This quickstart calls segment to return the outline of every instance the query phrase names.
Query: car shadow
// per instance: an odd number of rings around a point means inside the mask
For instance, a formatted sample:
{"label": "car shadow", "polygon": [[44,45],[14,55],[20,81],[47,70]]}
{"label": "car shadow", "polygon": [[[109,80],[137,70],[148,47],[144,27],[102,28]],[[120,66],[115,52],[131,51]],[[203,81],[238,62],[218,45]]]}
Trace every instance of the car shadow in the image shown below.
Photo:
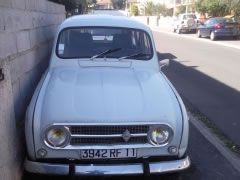
{"label": "car shadow", "polygon": [[216,124],[217,128],[219,128],[227,136],[238,145],[240,145],[240,138],[239,133],[240,123],[239,119],[240,115],[240,92],[213,78],[199,71],[197,66],[192,67],[183,65],[180,60],[176,61],[177,57],[175,55],[167,53],[158,53],[159,60],[166,59],[171,59],[169,67],[163,69],[164,74],[167,76],[179,93],[201,112],[212,121]]}

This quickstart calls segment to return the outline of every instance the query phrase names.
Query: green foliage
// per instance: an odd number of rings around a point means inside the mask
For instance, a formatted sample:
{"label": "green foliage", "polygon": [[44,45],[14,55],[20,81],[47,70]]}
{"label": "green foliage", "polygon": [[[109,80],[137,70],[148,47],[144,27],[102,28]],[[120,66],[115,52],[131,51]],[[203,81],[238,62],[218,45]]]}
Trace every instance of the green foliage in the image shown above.
{"label": "green foliage", "polygon": [[177,14],[176,12],[177,16],[179,14],[181,14],[186,12],[186,6],[182,5],[178,7],[177,10]]}
{"label": "green foliage", "polygon": [[124,9],[125,7],[126,0],[111,0],[112,4],[114,9]]}
{"label": "green foliage", "polygon": [[205,14],[207,11],[207,7],[205,3],[204,4],[203,0],[198,0],[200,1],[196,1],[195,4],[196,11],[202,13],[200,14]]}
{"label": "green foliage", "polygon": [[139,13],[137,5],[133,4],[132,3],[130,10],[130,12],[132,16],[136,16],[140,14]]}
{"label": "green foliage", "polygon": [[219,16],[223,16],[227,14],[228,14],[227,11],[228,8],[226,4],[221,2],[218,0],[208,0],[208,11],[209,15],[213,16],[214,17]]}
{"label": "green foliage", "polygon": [[65,8],[67,12],[71,12],[75,9],[78,8],[80,11],[80,13],[86,13],[88,10],[90,6],[92,6],[96,5],[97,1],[95,0],[50,0],[50,1],[58,3],[65,5]]}
{"label": "green foliage", "polygon": [[145,15],[150,16],[154,15],[157,16],[161,15],[166,16],[172,16],[173,11],[171,9],[167,9],[165,5],[159,4],[155,4],[151,1],[147,1],[144,6],[144,9]]}
{"label": "green foliage", "polygon": [[231,7],[229,11],[235,15],[238,16],[240,16],[240,0],[233,0],[232,5],[231,3]]}
{"label": "green foliage", "polygon": [[224,16],[230,14],[240,15],[240,0],[199,0],[195,2],[195,6],[197,11],[203,14],[206,13],[207,13],[211,16]]}
{"label": "green foliage", "polygon": [[147,1],[144,6],[144,9],[145,15],[150,16],[152,16],[154,13],[154,5],[152,1]]}
{"label": "green foliage", "polygon": [[165,5],[160,4],[156,4],[154,7],[154,15],[158,15],[157,16],[166,14],[167,9]]}

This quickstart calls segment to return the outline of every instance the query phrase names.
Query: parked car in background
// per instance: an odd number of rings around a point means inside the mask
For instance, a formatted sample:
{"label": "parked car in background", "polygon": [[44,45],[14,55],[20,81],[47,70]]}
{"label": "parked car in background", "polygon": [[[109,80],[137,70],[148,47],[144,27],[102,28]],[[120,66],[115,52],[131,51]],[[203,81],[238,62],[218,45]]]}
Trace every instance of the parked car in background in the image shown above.
{"label": "parked car in background", "polygon": [[25,164],[25,170],[34,173],[62,175],[122,175],[166,173],[184,170],[190,166],[190,160],[187,154],[189,127],[189,119],[184,105],[179,95],[161,69],[168,64],[170,60],[163,60],[159,62],[151,30],[148,26],[127,17],[99,15],[82,15],[69,18],[63,22],[58,31],[57,38],[55,42],[49,67],[38,85],[26,114],[25,130],[28,155]]}
{"label": "parked car in background", "polygon": [[197,34],[197,35],[199,38],[204,37],[210,37],[211,40],[216,40],[217,38],[224,37],[231,37],[237,39],[239,38],[240,34],[239,23],[235,21],[231,18],[219,17],[215,17],[217,18],[211,18],[204,23],[198,27]]}
{"label": "parked car in background", "polygon": [[178,15],[178,17],[174,20],[173,25],[173,32],[177,32],[179,34],[183,32],[196,32],[198,22],[197,18],[195,14],[188,14],[187,13],[183,14]]}

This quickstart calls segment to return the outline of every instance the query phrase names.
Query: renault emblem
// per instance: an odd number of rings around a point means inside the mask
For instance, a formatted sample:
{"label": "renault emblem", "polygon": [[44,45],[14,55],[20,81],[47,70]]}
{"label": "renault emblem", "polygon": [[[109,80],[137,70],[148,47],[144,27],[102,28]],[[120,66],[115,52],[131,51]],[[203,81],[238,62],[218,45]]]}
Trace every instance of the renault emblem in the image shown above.
{"label": "renault emblem", "polygon": [[122,139],[123,138],[125,142],[129,141],[129,140],[131,137],[131,135],[129,131],[127,130],[125,130],[122,135]]}

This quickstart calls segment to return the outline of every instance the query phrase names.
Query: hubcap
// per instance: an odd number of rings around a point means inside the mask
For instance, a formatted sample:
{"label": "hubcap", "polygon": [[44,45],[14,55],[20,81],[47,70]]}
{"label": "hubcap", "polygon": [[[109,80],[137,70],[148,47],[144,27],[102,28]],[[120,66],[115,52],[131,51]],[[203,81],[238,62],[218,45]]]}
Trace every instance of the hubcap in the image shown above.
{"label": "hubcap", "polygon": [[210,36],[210,37],[213,41],[215,38],[215,34],[212,32]]}
{"label": "hubcap", "polygon": [[198,29],[198,37],[202,36],[200,35],[200,31]]}

